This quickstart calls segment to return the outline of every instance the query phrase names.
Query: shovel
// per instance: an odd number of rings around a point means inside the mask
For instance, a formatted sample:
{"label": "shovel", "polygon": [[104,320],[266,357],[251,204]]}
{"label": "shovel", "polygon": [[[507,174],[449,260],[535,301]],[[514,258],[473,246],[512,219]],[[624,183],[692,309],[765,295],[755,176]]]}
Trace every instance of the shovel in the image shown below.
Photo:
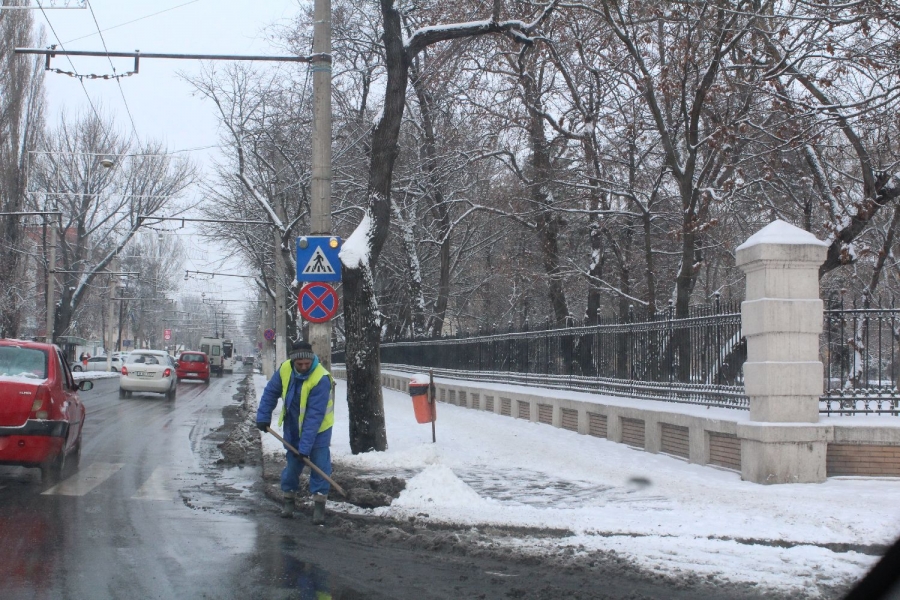
{"label": "shovel", "polygon": [[[303,462],[329,483],[333,487],[346,499],[347,495],[343,489],[333,480],[307,458],[302,458]],[[291,445],[280,435],[270,427],[267,427],[267,431],[274,436],[290,450],[299,457],[301,456],[298,450]]]}

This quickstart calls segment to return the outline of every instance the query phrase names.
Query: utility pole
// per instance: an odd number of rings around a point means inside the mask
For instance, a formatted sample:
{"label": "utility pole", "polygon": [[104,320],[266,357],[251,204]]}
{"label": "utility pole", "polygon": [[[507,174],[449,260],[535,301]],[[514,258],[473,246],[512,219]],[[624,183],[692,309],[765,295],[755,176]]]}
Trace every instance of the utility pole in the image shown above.
{"label": "utility pole", "polygon": [[[112,365],[111,362],[114,336],[113,331],[113,324],[115,317],[115,306],[117,286],[118,281],[116,275],[110,275],[109,286],[109,301],[107,325],[107,335],[105,343],[105,348],[107,359],[107,366],[106,371],[110,373]],[[115,268],[112,264],[110,270],[114,272]]]}
{"label": "utility pole", "polygon": [[[310,218],[311,222],[310,235],[332,235],[331,200],[332,164],[332,122],[331,89],[332,81],[331,0],[314,0],[313,56],[310,61],[313,74],[313,110]],[[331,370],[331,338],[332,326],[330,322],[318,324],[309,323],[309,339],[314,351],[325,368]]]}
{"label": "utility pole", "polygon": [[48,253],[48,274],[46,294],[46,300],[47,304],[46,311],[46,343],[52,344],[54,341],[55,305],[54,292],[55,294],[56,272],[55,274],[56,264],[57,228],[55,223],[50,222],[48,229],[49,238]]}

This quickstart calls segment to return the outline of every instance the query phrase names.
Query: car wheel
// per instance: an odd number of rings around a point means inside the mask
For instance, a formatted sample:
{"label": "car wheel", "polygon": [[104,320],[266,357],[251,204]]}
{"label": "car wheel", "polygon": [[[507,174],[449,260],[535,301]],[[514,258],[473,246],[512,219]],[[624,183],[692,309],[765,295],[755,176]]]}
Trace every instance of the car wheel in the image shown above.
{"label": "car wheel", "polygon": [[82,438],[80,433],[75,447],[66,460],[65,468],[68,474],[73,474],[78,470],[80,463],[82,451]]}
{"label": "car wheel", "polygon": [[133,396],[133,391],[127,391],[126,393],[126,397],[128,398],[132,398]]}
{"label": "car wheel", "polygon": [[208,377],[204,379],[204,383],[208,385],[210,382],[210,378]]}
{"label": "car wheel", "polygon": [[113,367],[111,367],[111,372],[115,372],[117,373],[119,372],[117,368]]}
{"label": "car wheel", "polygon": [[176,391],[174,387],[168,391],[165,395],[167,399],[167,400],[174,401],[176,397]]}
{"label": "car wheel", "polygon": [[66,456],[64,452],[60,452],[59,455],[49,462],[41,465],[41,479],[43,484],[54,484],[60,481],[66,468]]}
{"label": "car wheel", "polygon": [[73,365],[71,369],[74,372],[81,372],[83,369],[81,365]]}
{"label": "car wheel", "polygon": [[129,392],[127,392],[121,388],[119,390],[119,398],[122,399],[126,398],[128,393]]}

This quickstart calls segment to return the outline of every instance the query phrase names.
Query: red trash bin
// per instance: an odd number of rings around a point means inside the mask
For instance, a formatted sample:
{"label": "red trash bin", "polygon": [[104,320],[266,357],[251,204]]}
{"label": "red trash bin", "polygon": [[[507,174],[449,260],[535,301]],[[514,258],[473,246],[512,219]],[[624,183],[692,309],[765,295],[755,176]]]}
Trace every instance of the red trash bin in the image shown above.
{"label": "red trash bin", "polygon": [[[416,421],[421,424],[428,423],[436,420],[436,407],[434,403],[430,403],[428,397],[429,379],[428,375],[416,375],[410,378],[409,385],[409,393],[412,399]],[[434,388],[432,385],[432,398],[434,398]]]}

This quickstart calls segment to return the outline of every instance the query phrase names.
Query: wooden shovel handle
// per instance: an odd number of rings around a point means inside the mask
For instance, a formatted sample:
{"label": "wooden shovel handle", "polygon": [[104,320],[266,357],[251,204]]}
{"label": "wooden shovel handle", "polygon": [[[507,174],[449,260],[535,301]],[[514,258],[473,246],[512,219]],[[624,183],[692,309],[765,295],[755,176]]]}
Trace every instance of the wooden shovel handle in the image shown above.
{"label": "wooden shovel handle", "polygon": [[[303,462],[323,478],[343,496],[346,498],[348,496],[339,484],[338,484],[307,458],[302,458]],[[302,456],[297,449],[290,444],[280,435],[270,427],[267,427],[267,431],[274,436],[300,458]]]}

